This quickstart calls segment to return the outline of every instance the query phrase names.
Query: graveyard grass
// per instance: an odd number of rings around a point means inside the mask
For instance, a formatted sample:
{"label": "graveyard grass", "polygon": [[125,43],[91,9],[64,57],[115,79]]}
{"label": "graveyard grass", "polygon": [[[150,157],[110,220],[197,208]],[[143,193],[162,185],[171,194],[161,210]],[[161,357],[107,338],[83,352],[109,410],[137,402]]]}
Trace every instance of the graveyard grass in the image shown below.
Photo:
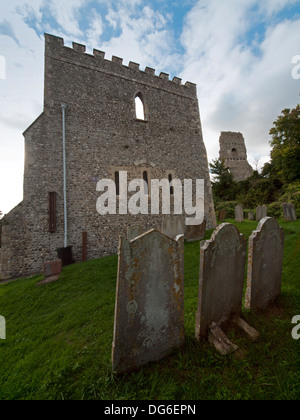
{"label": "graveyard grass", "polygon": [[[274,306],[263,312],[243,311],[243,318],[260,332],[260,339],[254,343],[235,327],[230,324],[226,330],[231,340],[240,347],[240,351],[224,357],[220,355],[206,342],[197,342],[194,338],[195,315],[197,304],[199,261],[199,242],[185,244],[185,316],[186,344],[161,361],[149,364],[137,371],[120,376],[113,374],[111,370],[111,349],[113,334],[115,291],[117,268],[117,256],[113,256],[65,267],[58,282],[41,286],[35,285],[43,276],[36,276],[0,285],[0,312],[6,319],[7,341],[0,341],[0,399],[73,399],[140,400],[261,399],[266,400],[299,399],[300,342],[292,339],[292,318],[300,313],[300,221],[285,223],[280,220],[280,224],[285,230],[285,243],[282,288],[282,294]],[[248,237],[258,224],[249,220],[236,224],[241,232]],[[206,235],[206,239],[210,238],[211,230]]]}

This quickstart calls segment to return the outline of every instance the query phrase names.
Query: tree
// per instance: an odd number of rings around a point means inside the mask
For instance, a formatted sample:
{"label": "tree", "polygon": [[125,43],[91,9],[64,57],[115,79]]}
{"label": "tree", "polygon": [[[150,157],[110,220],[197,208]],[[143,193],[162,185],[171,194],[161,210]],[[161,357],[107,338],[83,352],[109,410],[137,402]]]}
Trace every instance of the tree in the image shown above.
{"label": "tree", "polygon": [[230,171],[225,165],[224,160],[219,159],[215,159],[209,164],[210,168],[210,172],[214,175],[212,182],[212,187],[213,193],[215,198],[222,201],[226,201],[233,200],[236,194],[236,183],[234,180],[233,175]]}
{"label": "tree", "polygon": [[274,124],[270,131],[272,138],[270,144],[272,148],[271,153],[271,164],[265,169],[265,173],[268,172],[274,176],[276,174],[278,179],[285,183],[290,183],[300,178],[300,106],[299,104],[293,109],[284,109],[281,114],[273,124]]}

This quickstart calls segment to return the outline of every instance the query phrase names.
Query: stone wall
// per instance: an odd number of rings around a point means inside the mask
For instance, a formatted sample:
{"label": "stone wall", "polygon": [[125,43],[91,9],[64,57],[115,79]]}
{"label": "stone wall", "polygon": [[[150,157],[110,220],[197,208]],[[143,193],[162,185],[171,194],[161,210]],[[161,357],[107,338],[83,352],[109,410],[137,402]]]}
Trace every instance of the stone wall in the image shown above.
{"label": "stone wall", "polygon": [[242,181],[246,179],[252,175],[253,170],[247,160],[247,153],[244,139],[242,133],[228,132],[221,132],[220,139],[219,138],[220,146],[220,159],[224,159],[226,165],[231,171],[236,181]]}
{"label": "stone wall", "polygon": [[[155,75],[155,69],[146,68],[143,72],[135,62],[125,66],[117,56],[107,61],[102,52],[94,50],[93,55],[85,53],[85,47],[74,43],[72,48],[64,46],[63,39],[45,34],[45,68],[44,111],[24,133],[25,145],[24,201],[4,218],[2,253],[2,279],[42,271],[43,263],[57,258],[57,249],[64,246],[63,160],[62,143],[62,103],[66,104],[66,161],[68,233],[68,245],[72,246],[75,261],[82,261],[82,232],[87,231],[87,258],[92,259],[118,252],[118,235],[126,235],[127,226],[137,224],[146,229],[160,227],[163,216],[99,215],[96,209],[96,203],[100,193],[96,191],[97,182],[103,178],[114,178],[114,170],[128,170],[128,181],[134,178],[141,178],[143,171],[148,171],[149,178],[166,178],[170,173],[180,179],[205,179],[205,216],[207,228],[214,227],[216,223],[209,176],[206,150],[203,142],[196,87],[193,83],[181,84],[181,80],[177,78],[170,80],[167,74]],[[56,232],[49,233],[49,192],[56,192]],[[145,110],[145,120],[136,119],[135,99],[138,94],[142,98]]]}

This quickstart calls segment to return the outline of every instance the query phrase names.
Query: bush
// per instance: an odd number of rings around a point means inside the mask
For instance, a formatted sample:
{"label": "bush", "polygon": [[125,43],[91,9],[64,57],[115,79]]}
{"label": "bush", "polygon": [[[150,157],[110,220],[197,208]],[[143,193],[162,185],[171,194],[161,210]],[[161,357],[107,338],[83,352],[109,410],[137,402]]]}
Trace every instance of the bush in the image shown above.
{"label": "bush", "polygon": [[278,202],[273,202],[267,206],[268,208],[268,215],[269,217],[273,217],[278,219],[283,217],[282,207],[282,203]]}
{"label": "bush", "polygon": [[218,218],[218,214],[221,209],[225,209],[226,211],[226,218],[234,219],[235,217],[235,206],[241,203],[237,202],[238,201],[224,201],[216,204],[215,211],[216,211],[216,215]]}

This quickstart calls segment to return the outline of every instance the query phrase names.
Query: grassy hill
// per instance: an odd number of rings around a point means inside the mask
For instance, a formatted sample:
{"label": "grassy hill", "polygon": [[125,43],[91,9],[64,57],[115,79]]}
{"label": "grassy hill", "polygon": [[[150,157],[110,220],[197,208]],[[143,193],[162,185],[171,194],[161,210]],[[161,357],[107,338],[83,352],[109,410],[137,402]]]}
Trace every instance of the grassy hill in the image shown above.
{"label": "grassy hill", "polygon": [[[185,245],[185,312],[186,342],[184,346],[162,361],[150,364],[135,372],[121,376],[114,375],[111,371],[111,348],[113,333],[115,291],[118,256],[113,256],[65,267],[58,282],[41,286],[36,286],[43,276],[36,276],[0,285],[0,314],[6,318],[7,340],[0,340],[0,399],[130,399],[170,399],[299,399],[300,393],[299,381],[300,341],[293,340],[291,334],[293,316],[300,314],[300,221],[287,223],[279,222],[285,230],[285,245],[282,294],[275,306],[266,311],[260,313],[243,310],[243,317],[261,333],[260,339],[254,344],[243,333],[233,326],[227,332],[230,339],[240,347],[240,351],[225,357],[221,356],[206,342],[197,343],[194,338],[194,327],[197,304],[199,261],[199,242]],[[238,225],[240,231],[248,237],[257,226],[256,222],[245,221]],[[206,233],[206,238],[210,237],[211,231]]]}

